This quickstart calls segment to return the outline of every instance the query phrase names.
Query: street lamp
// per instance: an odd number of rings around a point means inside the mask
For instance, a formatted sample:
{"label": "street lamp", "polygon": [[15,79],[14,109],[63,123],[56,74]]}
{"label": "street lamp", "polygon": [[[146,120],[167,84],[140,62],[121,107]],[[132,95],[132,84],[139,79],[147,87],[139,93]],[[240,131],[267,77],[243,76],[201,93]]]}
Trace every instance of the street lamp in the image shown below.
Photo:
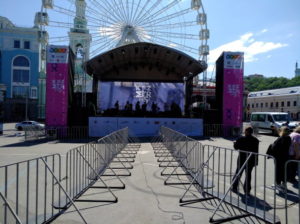
{"label": "street lamp", "polygon": [[25,119],[27,122],[28,118],[28,111],[27,113],[28,109],[28,99],[29,91],[29,87],[27,86],[26,96],[25,111]]}

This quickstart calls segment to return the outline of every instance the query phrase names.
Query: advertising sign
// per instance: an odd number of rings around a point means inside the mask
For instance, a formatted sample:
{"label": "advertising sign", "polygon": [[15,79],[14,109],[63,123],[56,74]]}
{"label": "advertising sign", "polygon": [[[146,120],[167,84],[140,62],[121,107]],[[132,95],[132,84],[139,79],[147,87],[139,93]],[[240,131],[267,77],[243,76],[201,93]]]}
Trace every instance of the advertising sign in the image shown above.
{"label": "advertising sign", "polygon": [[68,55],[69,51],[68,46],[49,45],[47,48],[47,62],[46,95],[46,126],[67,126],[68,102]]}
{"label": "advertising sign", "polygon": [[244,54],[241,52],[224,52],[224,61],[223,94],[223,124],[230,126],[240,126],[242,122],[243,112],[243,84]]}

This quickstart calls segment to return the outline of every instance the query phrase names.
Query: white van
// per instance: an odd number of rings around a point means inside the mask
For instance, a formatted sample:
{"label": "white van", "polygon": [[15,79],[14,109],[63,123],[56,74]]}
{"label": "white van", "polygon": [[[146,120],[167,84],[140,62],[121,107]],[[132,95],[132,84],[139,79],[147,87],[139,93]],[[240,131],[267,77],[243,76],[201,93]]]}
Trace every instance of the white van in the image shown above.
{"label": "white van", "polygon": [[283,126],[288,126],[291,130],[298,126],[300,124],[297,122],[292,121],[288,113],[280,112],[254,112],[251,114],[250,123],[251,121],[251,126],[258,131],[261,130],[267,131],[272,133],[277,136],[278,130],[279,128]]}

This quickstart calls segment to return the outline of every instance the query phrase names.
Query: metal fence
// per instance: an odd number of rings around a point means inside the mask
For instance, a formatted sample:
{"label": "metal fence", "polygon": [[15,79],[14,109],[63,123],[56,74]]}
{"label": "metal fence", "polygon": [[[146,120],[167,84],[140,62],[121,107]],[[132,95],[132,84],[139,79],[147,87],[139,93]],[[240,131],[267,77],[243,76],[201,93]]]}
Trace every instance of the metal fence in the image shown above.
{"label": "metal fence", "polygon": [[[59,179],[61,179],[61,158],[59,154],[49,155],[50,156],[41,157],[0,167],[0,171],[1,191],[5,199],[10,205],[11,208],[22,222],[23,223],[42,223],[50,219],[60,213],[60,210],[55,210],[52,206],[55,200],[59,200],[61,192],[55,183],[54,175]],[[8,213],[8,208],[4,207],[3,223],[10,223],[10,219]],[[48,164],[49,169],[46,167],[44,161]]]}
{"label": "metal fence", "polygon": [[70,140],[90,140],[89,134],[88,131],[89,131],[88,127],[84,126],[80,126],[76,127],[47,127],[44,129],[40,129],[32,127],[28,127],[24,129],[25,137],[25,141],[38,140],[38,139],[59,140],[63,141]]}
{"label": "metal fence", "polygon": [[[0,223],[46,223],[50,222],[56,218],[70,206],[74,206],[83,222],[86,223],[84,218],[76,206],[74,202],[117,202],[118,199],[111,189],[115,188],[122,189],[126,188],[124,184],[117,173],[116,169],[123,169],[130,175],[131,164],[138,148],[128,149],[128,129],[124,128],[98,140],[70,150],[66,156],[66,160],[62,162],[60,154],[55,154],[37,158],[0,167],[0,201],[3,202],[0,208]],[[109,199],[85,200],[78,198],[90,188],[104,189],[111,196]],[[115,176],[118,182],[118,186],[109,186],[102,178],[108,170],[107,176]],[[115,161],[119,167],[114,167]],[[93,185],[97,182],[97,186]]]}
{"label": "metal fence", "polygon": [[204,124],[203,129],[203,135],[209,137],[221,137],[219,136],[226,137],[234,137],[238,136],[242,133],[243,129],[242,127],[232,126],[220,124]]}
{"label": "metal fence", "polygon": [[[300,205],[299,207],[300,199],[300,161],[298,160],[290,160],[286,162],[285,167],[285,193],[284,191],[285,199],[285,222],[288,223],[300,223]],[[290,178],[289,171],[290,173],[292,169],[294,173],[291,178],[294,178],[294,176],[297,172],[298,177],[298,181],[295,181],[291,184],[289,184],[287,180],[289,176]]]}
{"label": "metal fence", "polygon": [[[225,148],[207,145],[202,145],[198,142],[168,128],[162,127],[159,138],[152,144],[161,164],[168,158],[170,162],[165,165],[162,175],[168,168],[169,172],[164,184],[182,184],[189,185],[180,200],[182,206],[193,203],[206,201],[214,207],[214,211],[209,221],[212,223],[219,223],[238,219],[245,223],[256,223],[262,221],[268,223],[279,223],[280,221],[277,214],[277,210],[279,193],[277,188],[275,188],[275,159],[266,155],[246,152]],[[183,170],[187,177],[185,182],[181,180],[176,183],[170,181],[173,174],[177,175],[179,168]],[[246,172],[252,173],[252,179],[240,178]],[[191,189],[196,189],[200,193],[196,199]],[[238,186],[237,190],[232,187],[237,180]],[[245,159],[237,159],[242,157]],[[251,194],[248,194],[251,189]]]}

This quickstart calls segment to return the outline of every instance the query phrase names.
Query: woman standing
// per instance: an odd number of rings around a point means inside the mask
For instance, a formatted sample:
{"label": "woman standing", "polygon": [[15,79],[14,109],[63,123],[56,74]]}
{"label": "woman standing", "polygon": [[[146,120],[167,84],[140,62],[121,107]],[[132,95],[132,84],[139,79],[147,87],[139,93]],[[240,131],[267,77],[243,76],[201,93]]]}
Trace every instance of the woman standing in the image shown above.
{"label": "woman standing", "polygon": [[285,166],[286,161],[288,161],[289,157],[289,150],[291,143],[291,139],[289,135],[290,132],[288,127],[284,126],[286,127],[281,127],[279,130],[279,136],[273,144],[272,149],[272,154],[274,157],[276,161],[276,174],[275,178],[276,180],[276,184],[279,185],[284,182]]}

